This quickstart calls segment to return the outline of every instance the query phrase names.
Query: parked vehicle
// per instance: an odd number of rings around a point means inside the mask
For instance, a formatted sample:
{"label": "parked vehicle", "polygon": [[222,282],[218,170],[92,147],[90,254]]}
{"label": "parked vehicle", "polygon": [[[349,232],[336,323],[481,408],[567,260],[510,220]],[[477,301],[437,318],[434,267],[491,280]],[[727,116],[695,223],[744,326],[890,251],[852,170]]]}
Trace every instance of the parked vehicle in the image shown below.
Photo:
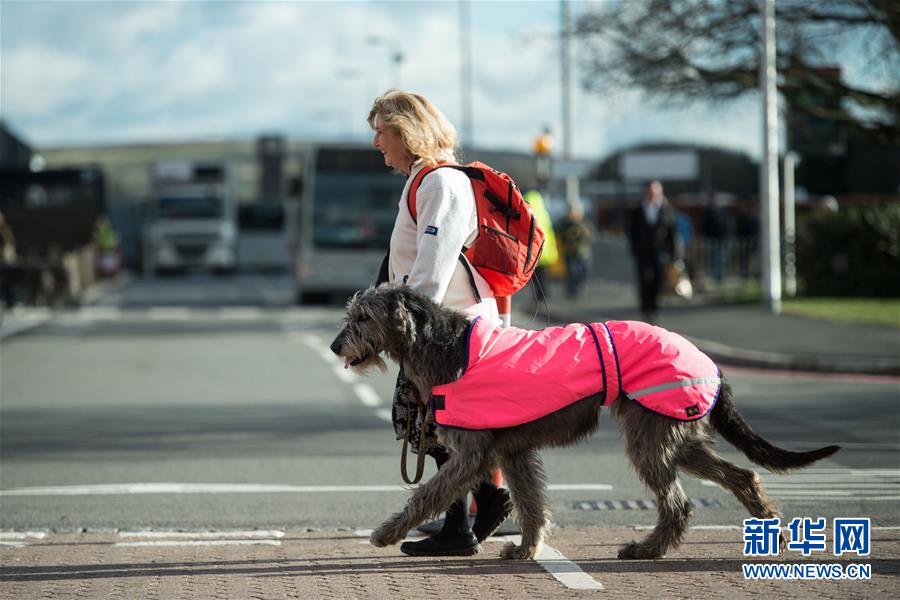
{"label": "parked vehicle", "polygon": [[[406,178],[396,175],[385,165],[382,153],[367,145],[320,145],[311,149],[306,156],[300,210],[300,232],[295,252],[294,271],[295,292],[298,303],[304,303],[346,298],[350,294],[373,283],[388,247]],[[475,151],[465,156],[465,161],[479,160],[510,174],[525,190],[533,187],[536,181],[534,156],[522,153],[495,151]]]}
{"label": "parked vehicle", "polygon": [[285,272],[289,270],[293,250],[297,234],[297,204],[294,200],[284,202],[265,202],[241,205],[238,209],[238,232],[237,257],[239,270],[246,271]]}
{"label": "parked vehicle", "polygon": [[319,302],[354,292],[371,284],[374,280],[387,249],[405,179],[393,174],[384,164],[383,155],[372,147],[357,145],[321,145],[310,150],[306,157],[300,213],[300,233],[295,252],[294,269],[294,288],[298,303]]}
{"label": "parked vehicle", "polygon": [[197,268],[219,272],[232,272],[236,266],[236,246],[235,203],[224,165],[216,163],[202,163],[190,161],[161,161],[153,164],[151,173],[152,191],[148,220],[144,229],[144,273],[153,273],[161,271]]}

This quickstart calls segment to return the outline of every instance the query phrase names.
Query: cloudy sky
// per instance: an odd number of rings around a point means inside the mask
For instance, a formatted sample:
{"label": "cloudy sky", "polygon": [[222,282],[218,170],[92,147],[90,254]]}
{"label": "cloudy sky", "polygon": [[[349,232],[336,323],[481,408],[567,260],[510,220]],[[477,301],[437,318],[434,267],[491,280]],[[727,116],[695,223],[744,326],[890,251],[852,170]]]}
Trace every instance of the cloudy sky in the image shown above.
{"label": "cloudy sky", "polygon": [[[220,138],[251,138],[262,133],[279,132],[292,138],[369,140],[366,114],[373,98],[388,87],[401,87],[427,94],[462,130],[460,10],[456,2],[279,1],[235,2],[220,0],[185,2],[2,0],[0,7],[0,106],[4,120],[35,147],[97,143],[152,142]],[[560,55],[558,37],[560,3],[556,1],[471,2],[474,144],[485,147],[526,150],[545,124],[552,128],[560,148],[561,116]],[[760,154],[760,108],[755,96],[724,107],[699,105],[671,111],[647,105],[628,89],[589,96],[576,87],[574,148],[577,157],[597,157],[631,143],[663,139],[717,144]],[[591,2],[572,2],[574,16],[591,7]],[[404,54],[399,69],[390,59],[397,52]]]}

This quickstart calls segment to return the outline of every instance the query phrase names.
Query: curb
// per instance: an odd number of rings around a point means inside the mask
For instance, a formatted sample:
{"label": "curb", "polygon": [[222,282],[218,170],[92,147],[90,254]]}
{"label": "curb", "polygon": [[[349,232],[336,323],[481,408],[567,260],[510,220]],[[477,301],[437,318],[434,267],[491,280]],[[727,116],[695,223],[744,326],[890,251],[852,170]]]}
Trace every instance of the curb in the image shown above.
{"label": "curb", "polygon": [[783,371],[795,371],[823,373],[900,376],[900,360],[881,358],[830,357],[806,355],[797,355],[735,348],[721,343],[697,338],[690,336],[684,336],[717,363],[725,365]]}
{"label": "curb", "polygon": [[[25,314],[17,315],[18,309],[8,310],[0,310],[0,341],[7,340],[40,326],[44,324],[52,318],[55,312],[52,308],[44,307],[27,307]],[[125,286],[132,279],[127,272],[108,280],[103,280],[90,286],[85,291],[79,306],[90,306],[95,304],[106,294]]]}

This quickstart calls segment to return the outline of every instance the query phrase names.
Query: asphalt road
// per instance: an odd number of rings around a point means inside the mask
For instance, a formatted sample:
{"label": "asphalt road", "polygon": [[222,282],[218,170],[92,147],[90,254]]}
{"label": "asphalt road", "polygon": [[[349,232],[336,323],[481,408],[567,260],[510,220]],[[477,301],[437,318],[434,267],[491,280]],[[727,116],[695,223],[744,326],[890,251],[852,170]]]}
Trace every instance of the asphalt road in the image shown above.
{"label": "asphalt road", "polygon": [[[59,313],[42,325],[2,342],[0,357],[0,530],[221,529],[239,528],[324,529],[373,527],[406,499],[398,471],[400,449],[388,420],[394,373],[361,378],[346,371],[326,350],[342,316],[340,307],[291,308],[288,282],[276,277],[210,277],[198,276],[134,282],[82,310]],[[786,516],[865,516],[880,526],[900,526],[900,389],[897,379],[751,371],[724,367],[744,415],[759,433],[785,447],[801,450],[835,442],[845,447],[838,455],[794,476],[762,475],[771,496],[779,500]],[[615,526],[653,523],[656,513],[625,459],[616,423],[605,417],[599,434],[578,447],[544,452],[555,524],[563,526]],[[747,515],[735,499],[720,489],[685,476],[681,483],[696,505],[695,525],[739,525]],[[743,465],[750,464],[723,442],[722,453]]]}

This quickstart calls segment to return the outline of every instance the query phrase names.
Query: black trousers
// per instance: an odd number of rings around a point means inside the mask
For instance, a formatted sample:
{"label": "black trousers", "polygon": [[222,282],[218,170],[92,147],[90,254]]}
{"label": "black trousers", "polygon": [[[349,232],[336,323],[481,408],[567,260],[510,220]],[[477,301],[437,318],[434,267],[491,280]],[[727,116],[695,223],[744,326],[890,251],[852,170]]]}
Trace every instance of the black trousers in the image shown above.
{"label": "black trousers", "polygon": [[652,313],[656,313],[658,309],[658,297],[661,291],[663,276],[663,268],[661,263],[657,260],[639,260],[637,262],[637,271],[639,287],[640,305],[641,312],[645,314]]}

